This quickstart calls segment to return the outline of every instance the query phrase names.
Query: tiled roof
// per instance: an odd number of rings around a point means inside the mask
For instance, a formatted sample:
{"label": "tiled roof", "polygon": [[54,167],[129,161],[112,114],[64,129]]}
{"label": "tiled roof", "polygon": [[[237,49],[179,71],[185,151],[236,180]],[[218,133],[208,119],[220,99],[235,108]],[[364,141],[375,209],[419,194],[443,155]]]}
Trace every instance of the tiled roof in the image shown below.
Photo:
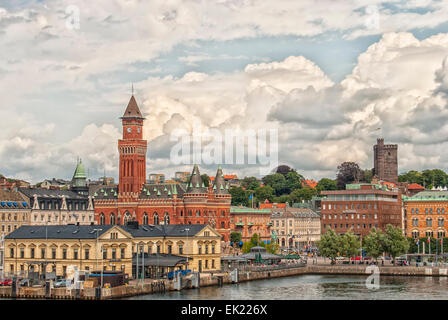
{"label": "tiled roof", "polygon": [[422,186],[416,183],[413,183],[408,185],[408,190],[416,190],[416,189],[420,190],[424,190],[425,188]]}
{"label": "tiled roof", "polygon": [[85,199],[88,197],[80,195],[75,192],[68,190],[47,189],[41,188],[19,188],[19,192],[23,193],[26,197],[31,198],[33,198],[35,194],[36,195],[40,198],[62,198],[62,196],[64,196],[68,199]]}
{"label": "tiled roof", "polygon": [[181,198],[185,192],[185,184],[145,184],[142,189],[140,195],[139,199],[166,199],[173,198],[173,195],[176,195]]}
{"label": "tiled roof", "polygon": [[131,225],[121,226],[119,227],[131,234],[134,238],[155,237],[165,236],[174,237],[183,237],[187,236],[187,232],[186,229],[190,229],[188,231],[188,236],[192,236],[196,234],[207,226],[203,224],[171,224],[169,225],[138,225],[137,229]]}
{"label": "tiled roof", "polygon": [[138,118],[143,119],[143,117],[140,111],[135,99],[133,95],[132,96],[124,113],[122,118]]}
{"label": "tiled roof", "polygon": [[112,225],[79,225],[81,226],[73,225],[60,225],[38,226],[23,225],[5,237],[7,239],[75,239],[96,239],[97,235],[96,229],[101,229],[98,233],[99,236],[114,226]]}

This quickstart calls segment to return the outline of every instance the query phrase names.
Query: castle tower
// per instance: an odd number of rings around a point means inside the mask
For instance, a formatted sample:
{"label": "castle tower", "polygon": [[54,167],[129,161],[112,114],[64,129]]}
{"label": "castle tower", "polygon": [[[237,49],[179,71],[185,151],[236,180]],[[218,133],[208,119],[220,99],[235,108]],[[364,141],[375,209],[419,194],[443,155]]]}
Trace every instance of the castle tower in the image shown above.
{"label": "castle tower", "polygon": [[123,139],[118,141],[118,147],[120,156],[118,198],[125,201],[126,198],[137,198],[142,187],[145,182],[146,172],[146,163],[147,141],[143,139],[143,124],[144,118],[140,111],[133,94],[122,118],[123,134]]}
{"label": "castle tower", "polygon": [[380,180],[396,183],[398,183],[398,162],[397,157],[398,145],[394,144],[386,145],[384,143],[384,139],[381,138],[377,139],[377,144],[373,146],[374,152],[374,167],[372,171],[372,175],[377,177]]}

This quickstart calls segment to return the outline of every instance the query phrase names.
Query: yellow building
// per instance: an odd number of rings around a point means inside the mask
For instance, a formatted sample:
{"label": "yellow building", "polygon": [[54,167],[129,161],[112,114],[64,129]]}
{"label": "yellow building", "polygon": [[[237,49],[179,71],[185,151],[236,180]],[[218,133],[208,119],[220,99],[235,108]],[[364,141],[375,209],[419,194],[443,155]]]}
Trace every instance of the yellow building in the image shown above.
{"label": "yellow building", "polygon": [[117,226],[74,225],[32,226],[27,225],[19,228],[5,237],[4,271],[8,274],[25,275],[29,272],[44,272],[53,273],[57,276],[66,276],[67,266],[77,266],[81,270],[121,270],[125,273],[130,273],[132,269],[132,240],[130,235]]}
{"label": "yellow building", "polygon": [[220,270],[220,241],[221,235],[216,231],[207,225],[139,225],[134,221],[125,226],[113,225],[90,225],[22,226],[5,237],[4,270],[8,276],[17,275],[25,276],[32,272],[38,272],[42,275],[45,270],[53,276],[66,276],[68,266],[77,266],[78,270],[113,271],[122,271],[131,277],[136,277],[136,266],[144,266],[146,277],[162,276],[168,272],[180,269],[189,269],[193,271],[215,271]]}
{"label": "yellow building", "polygon": [[[135,221],[125,226],[120,226],[132,236],[132,241],[134,257],[134,268],[138,262],[139,268],[144,264],[146,273],[149,276],[161,275],[167,272],[182,269],[190,269],[191,271],[208,272],[218,271],[221,267],[220,261],[221,249],[221,235],[209,225],[200,224],[172,225],[138,225]],[[137,253],[140,262],[137,261]],[[144,258],[143,264],[141,257]]]}

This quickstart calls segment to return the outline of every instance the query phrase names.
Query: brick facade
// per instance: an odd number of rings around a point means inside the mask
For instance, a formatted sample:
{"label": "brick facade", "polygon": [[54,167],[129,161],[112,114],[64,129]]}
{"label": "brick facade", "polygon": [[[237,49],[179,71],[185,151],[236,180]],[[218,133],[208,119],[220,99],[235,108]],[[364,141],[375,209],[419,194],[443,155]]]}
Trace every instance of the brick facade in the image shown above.
{"label": "brick facade", "polygon": [[373,227],[384,230],[388,224],[403,228],[404,221],[402,217],[401,200],[401,195],[397,189],[391,190],[385,186],[370,184],[363,184],[359,185],[347,185],[347,190],[333,191],[324,191],[320,194],[326,198],[322,199],[321,215],[322,221],[322,233],[324,233],[330,228],[336,232],[341,234],[346,232],[351,229],[354,234],[365,236],[368,235]]}

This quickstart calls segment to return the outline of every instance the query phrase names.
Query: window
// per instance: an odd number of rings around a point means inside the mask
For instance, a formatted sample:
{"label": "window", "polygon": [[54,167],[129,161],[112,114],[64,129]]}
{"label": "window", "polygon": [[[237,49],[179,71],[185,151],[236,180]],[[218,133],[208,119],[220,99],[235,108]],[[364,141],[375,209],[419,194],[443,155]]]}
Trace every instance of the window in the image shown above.
{"label": "window", "polygon": [[35,250],[36,249],[32,248],[30,250],[30,258],[35,258]]}
{"label": "window", "polygon": [[160,254],[160,249],[161,249],[159,244],[158,246],[157,244],[157,254]]}
{"label": "window", "polygon": [[205,254],[208,254],[208,245],[205,245]]}
{"label": "window", "polygon": [[172,254],[172,245],[168,245],[168,254]]}
{"label": "window", "polygon": [[205,260],[205,268],[208,269],[208,260]]}
{"label": "window", "polygon": [[170,223],[170,218],[168,213],[166,212],[164,216],[164,223],[165,225],[169,225]]}
{"label": "window", "polygon": [[122,258],[120,259],[123,259],[125,258],[125,248],[121,248],[120,252],[121,251],[120,257]]}
{"label": "window", "polygon": [[77,260],[78,258],[78,249],[74,249],[73,255],[73,259]]}
{"label": "window", "polygon": [[45,256],[45,248],[41,248],[41,258],[43,258],[44,260]]}
{"label": "window", "polygon": [[221,222],[221,228],[224,229],[225,227],[225,222]]}
{"label": "window", "polygon": [[20,248],[20,258],[24,258],[24,248]]}
{"label": "window", "polygon": [[88,260],[89,258],[89,249],[85,249],[85,259]]}
{"label": "window", "polygon": [[179,253],[180,255],[183,254],[183,246],[181,245],[179,245],[178,249],[179,247]]}
{"label": "window", "polygon": [[143,224],[146,225],[148,224],[148,217],[147,213],[144,213],[143,218]]}
{"label": "window", "polygon": [[213,245],[211,246],[212,250],[212,254],[215,254],[215,245]]}
{"label": "window", "polygon": [[155,225],[159,225],[159,217],[157,213],[154,213],[153,220],[153,224]]}
{"label": "window", "polygon": [[112,248],[112,259],[116,259],[116,248]]}
{"label": "window", "polygon": [[213,259],[211,260],[212,264],[212,268],[215,268],[215,260]]}
{"label": "window", "polygon": [[[63,249],[62,255],[62,259],[67,259],[67,249]],[[64,273],[65,275],[65,270]]]}
{"label": "window", "polygon": [[432,225],[432,219],[430,218],[428,219],[426,219],[426,225],[429,227],[433,226]]}
{"label": "window", "polygon": [[438,226],[441,227],[444,225],[444,219],[443,218],[439,218],[438,221]]}
{"label": "window", "polygon": [[56,249],[54,248],[52,248],[52,259],[56,259]]}
{"label": "window", "polygon": [[202,249],[201,245],[198,245],[198,254],[202,254]]}
{"label": "window", "polygon": [[103,249],[103,259],[107,259],[107,249]]}

